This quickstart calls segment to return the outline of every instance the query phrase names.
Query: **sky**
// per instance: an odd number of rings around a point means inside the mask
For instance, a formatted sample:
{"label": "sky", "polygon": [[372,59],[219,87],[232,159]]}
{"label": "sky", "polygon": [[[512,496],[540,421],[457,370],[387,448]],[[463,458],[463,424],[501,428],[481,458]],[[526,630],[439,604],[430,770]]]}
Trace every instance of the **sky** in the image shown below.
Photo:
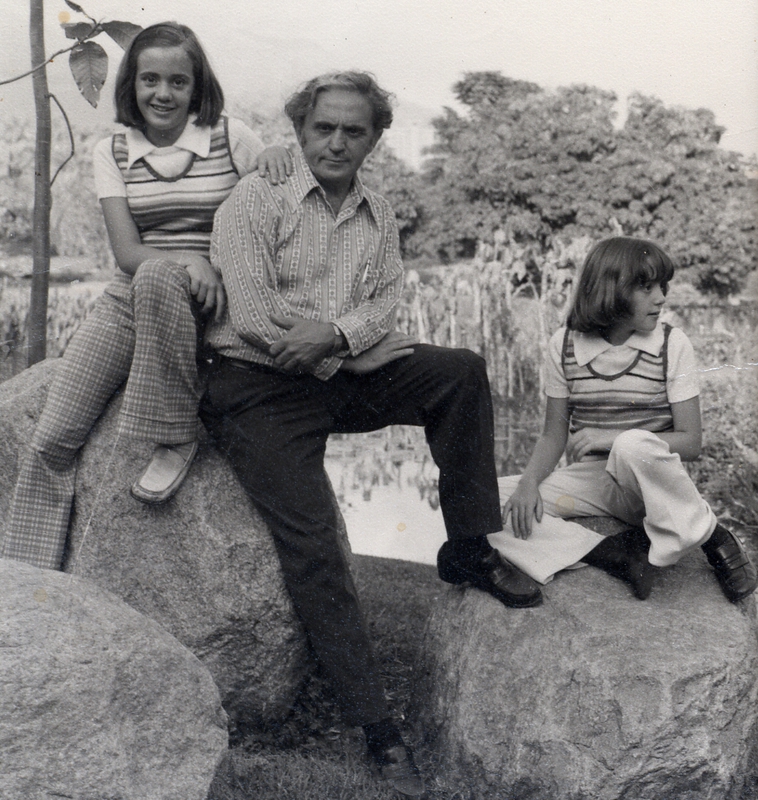
{"label": "sky", "polygon": [[[284,98],[303,81],[325,70],[356,67],[373,71],[383,86],[394,92],[401,107],[420,107],[436,113],[445,105],[455,105],[451,87],[466,71],[498,70],[509,77],[533,81],[546,88],[583,83],[614,91],[619,98],[619,119],[623,121],[627,96],[634,91],[656,96],[669,105],[710,108],[726,131],[721,144],[749,155],[758,152],[758,3],[754,0],[460,0],[281,0],[265,3],[231,1],[217,6],[209,0],[80,0],[80,4],[95,18],[128,20],[144,26],[167,18],[183,22],[198,32],[232,104],[257,104],[266,112],[280,107]],[[17,0],[2,0],[3,23],[0,27],[0,79],[28,70],[28,4]],[[95,118],[106,123],[112,119],[111,82],[107,83],[99,111],[94,116],[72,90],[73,83],[63,58],[48,67],[51,90],[62,95],[75,121],[84,124]],[[61,0],[45,0],[47,51],[52,52],[68,45],[59,27],[59,15],[68,13],[72,21],[82,19]],[[30,78],[18,84],[0,87],[0,114],[32,114]],[[100,37],[113,59],[111,76],[120,50]]]}

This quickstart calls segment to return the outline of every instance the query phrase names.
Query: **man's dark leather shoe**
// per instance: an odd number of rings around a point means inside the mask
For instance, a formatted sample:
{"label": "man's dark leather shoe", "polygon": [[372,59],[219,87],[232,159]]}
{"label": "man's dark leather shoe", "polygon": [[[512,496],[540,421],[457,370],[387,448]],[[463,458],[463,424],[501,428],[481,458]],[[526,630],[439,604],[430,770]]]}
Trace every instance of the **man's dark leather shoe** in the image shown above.
{"label": "man's dark leather shoe", "polygon": [[715,573],[724,594],[732,603],[741,600],[753,593],[758,585],[758,574],[741,541],[730,531],[718,523],[709,540],[701,546]]}
{"label": "man's dark leather shoe", "polygon": [[414,762],[411,751],[407,746],[400,744],[379,752],[373,758],[381,777],[396,791],[405,797],[422,798],[425,794],[425,787],[419,771]]}
{"label": "man's dark leather shoe", "polygon": [[438,575],[444,581],[454,584],[469,583],[473,586],[492,595],[506,606],[517,608],[533,607],[542,604],[542,595],[539,584],[506,560],[494,549],[472,564],[468,564],[455,557],[450,542],[445,542],[438,553]]}

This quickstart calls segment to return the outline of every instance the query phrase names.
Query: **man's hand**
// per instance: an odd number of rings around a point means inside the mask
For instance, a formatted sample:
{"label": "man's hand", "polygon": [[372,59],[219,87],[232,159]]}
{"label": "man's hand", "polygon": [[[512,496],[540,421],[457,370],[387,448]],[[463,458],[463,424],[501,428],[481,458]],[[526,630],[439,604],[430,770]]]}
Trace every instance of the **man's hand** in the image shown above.
{"label": "man's hand", "polygon": [[319,363],[330,354],[335,342],[334,330],[331,324],[282,316],[278,314],[272,314],[271,319],[276,325],[287,330],[287,333],[269,347],[269,354],[274,360],[274,366],[287,372],[312,372]]}
{"label": "man's hand", "polygon": [[197,255],[189,255],[182,261],[190,279],[190,291],[197,301],[202,304],[202,313],[206,314],[215,308],[214,320],[218,321],[221,317],[225,308],[226,301],[224,289],[220,276],[214,271],[207,259]]}
{"label": "man's hand", "polygon": [[375,371],[397,359],[411,355],[414,351],[412,346],[419,342],[414,338],[397,331],[391,331],[377,343],[356,357],[346,357],[343,361],[341,368],[345,371],[357,374],[367,374]]}
{"label": "man's hand", "polygon": [[584,428],[569,436],[566,452],[569,463],[584,461],[588,456],[596,455],[604,458],[607,457],[616,437],[622,432],[618,430],[609,430],[594,428]]}
{"label": "man's hand", "polygon": [[540,523],[543,515],[543,502],[537,486],[533,479],[523,476],[516,489],[502,509],[502,520],[504,525],[509,515],[511,516],[511,526],[517,538],[527,539],[532,533],[532,520],[536,519]]}

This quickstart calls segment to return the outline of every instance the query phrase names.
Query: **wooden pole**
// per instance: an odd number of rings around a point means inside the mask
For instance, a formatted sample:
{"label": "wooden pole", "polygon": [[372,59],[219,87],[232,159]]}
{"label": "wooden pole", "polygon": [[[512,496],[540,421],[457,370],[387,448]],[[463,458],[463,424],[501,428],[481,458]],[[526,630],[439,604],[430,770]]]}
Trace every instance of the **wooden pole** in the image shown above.
{"label": "wooden pole", "polygon": [[[46,358],[46,343],[48,288],[50,265],[50,218],[51,198],[50,175],[51,145],[51,115],[46,70],[45,66],[33,72],[33,88],[36,116],[35,172],[32,253],[33,257],[30,307],[28,325],[28,366]],[[30,0],[30,37],[32,66],[45,62],[43,0]]]}

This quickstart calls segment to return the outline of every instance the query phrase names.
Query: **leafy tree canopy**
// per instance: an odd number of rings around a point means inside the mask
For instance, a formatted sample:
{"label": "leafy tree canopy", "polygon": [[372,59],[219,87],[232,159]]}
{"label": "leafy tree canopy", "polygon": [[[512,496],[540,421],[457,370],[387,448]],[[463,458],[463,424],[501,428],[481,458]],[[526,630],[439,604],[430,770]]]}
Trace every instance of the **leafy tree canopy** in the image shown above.
{"label": "leafy tree canopy", "polygon": [[629,100],[629,115],[621,130],[614,125],[616,95],[594,87],[579,85],[548,91],[531,82],[510,79],[496,72],[468,72],[454,87],[456,98],[467,108],[464,115],[448,109],[434,123],[437,140],[422,176],[422,208],[405,249],[447,261],[473,255],[478,241],[491,242],[495,231],[503,231],[510,240],[548,250],[557,242],[589,236],[595,239],[621,234],[653,238],[669,250],[697,287],[724,295],[739,290],[747,274],[756,267],[756,191],[738,154],[723,151],[717,144],[723,131],[710,111],[666,107],[660,100],[635,93]]}

